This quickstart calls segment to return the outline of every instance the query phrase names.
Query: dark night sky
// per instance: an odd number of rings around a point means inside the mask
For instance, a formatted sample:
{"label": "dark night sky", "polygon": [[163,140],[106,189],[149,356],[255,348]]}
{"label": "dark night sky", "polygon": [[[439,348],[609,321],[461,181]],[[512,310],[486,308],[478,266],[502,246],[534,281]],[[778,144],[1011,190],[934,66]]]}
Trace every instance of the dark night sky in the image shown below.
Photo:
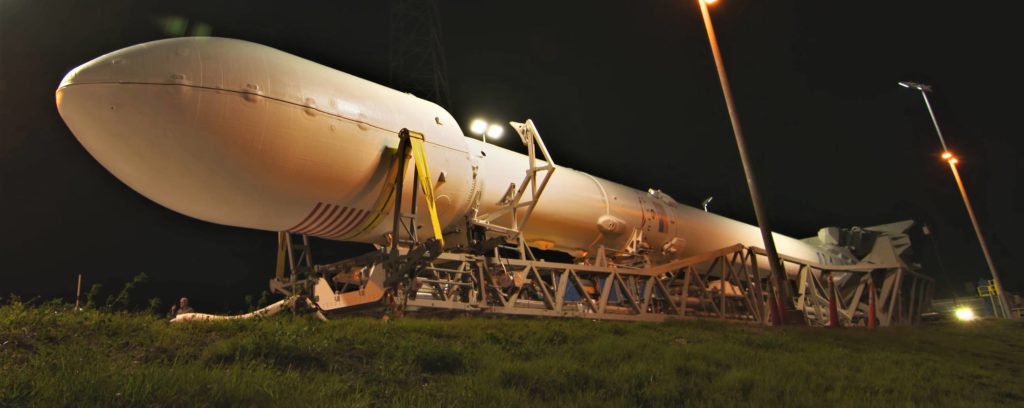
{"label": "dark night sky", "polygon": [[[960,1],[845,2],[722,0],[712,11],[737,103],[774,228],[787,236],[806,237],[826,225],[867,226],[911,218],[931,224],[947,273],[939,274],[932,245],[919,236],[915,246],[927,269],[938,278],[940,295],[988,273],[949,170],[938,157],[940,149],[920,96],[895,85],[902,79],[934,84],[933,104],[950,145],[962,158],[962,172],[1007,287],[1018,292],[1024,288],[1017,249],[1024,245],[1018,110],[1020,25],[1008,2],[989,2],[973,8]],[[76,273],[85,273],[86,282],[116,286],[140,271],[154,279],[148,294],[168,300],[189,293],[201,308],[238,307],[242,295],[262,292],[273,269],[275,234],[209,224],[180,215],[143,198],[110,175],[78,144],[56,112],[53,92],[67,70],[106,52],[167,36],[156,20],[175,15],[212,26],[212,35],[256,41],[385,85],[388,81],[388,9],[385,2],[335,2],[167,1],[68,1],[0,0],[0,288],[0,295],[70,295]],[[452,98],[451,113],[464,124],[477,115],[500,120],[535,119],[556,161],[633,187],[658,187],[678,200],[696,207],[705,196],[715,195],[712,211],[753,224],[753,213],[696,1],[669,1],[525,1],[477,2],[443,1],[439,4]],[[323,263],[367,250],[361,245],[320,243]],[[514,137],[500,142],[514,148]]]}

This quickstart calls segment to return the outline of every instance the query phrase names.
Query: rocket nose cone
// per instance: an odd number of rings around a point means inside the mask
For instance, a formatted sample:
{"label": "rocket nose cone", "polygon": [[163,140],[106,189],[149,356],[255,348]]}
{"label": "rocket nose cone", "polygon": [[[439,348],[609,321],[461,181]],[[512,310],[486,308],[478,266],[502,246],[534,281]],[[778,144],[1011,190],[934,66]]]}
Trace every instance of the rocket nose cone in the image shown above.
{"label": "rocket nose cone", "polygon": [[103,55],[85,63],[69,71],[64,77],[58,86],[58,90],[74,85],[83,84],[118,83],[123,83],[128,79],[126,73],[126,67],[124,55],[131,53],[141,47],[139,46],[134,46]]}
{"label": "rocket nose cone", "polygon": [[[66,104],[75,102],[75,98],[68,98],[65,91],[68,87],[77,83],[77,78],[81,77],[84,71],[94,71],[92,72],[102,71],[110,63],[97,62],[104,57],[100,57],[84,64],[78,66],[72,69],[63,77],[56,90],[55,94],[58,111],[63,117],[67,111]],[[110,76],[110,74],[104,74],[102,75]]]}
{"label": "rocket nose cone", "polygon": [[67,90],[71,86],[76,84],[76,80],[75,80],[86,66],[88,64],[84,64],[73,69],[67,73],[59,84],[55,92],[56,104],[59,113],[66,119],[66,113],[70,109],[74,109],[74,105],[81,103],[88,103],[90,102],[73,96],[69,97]]}
{"label": "rocket nose cone", "polygon": [[58,86],[55,94],[58,111],[72,133],[89,153],[110,172],[138,192],[172,209],[204,219],[219,217],[210,202],[218,199],[211,191],[230,191],[229,185],[211,176],[224,172],[214,168],[215,163],[229,162],[234,158],[217,144],[226,138],[221,134],[212,131],[197,118],[202,104],[198,93],[188,82],[201,69],[196,40],[171,39],[132,46],[100,56],[69,71]]}
{"label": "rocket nose cone", "polygon": [[[75,137],[100,164],[135,191],[168,208],[192,217],[216,223],[277,231],[290,227],[309,211],[307,203],[297,201],[291,196],[274,194],[281,185],[288,185],[294,167],[291,154],[296,147],[287,143],[292,131],[306,135],[326,126],[307,114],[302,128],[286,120],[270,121],[269,110],[285,112],[277,117],[286,117],[299,109],[262,98],[246,98],[247,94],[226,90],[219,85],[227,78],[237,83],[267,83],[251,79],[261,73],[257,57],[240,60],[237,55],[269,50],[242,41],[210,38],[164,40],[133,46],[104,55],[75,68],[64,77],[56,92],[56,103],[62,118]],[[287,122],[294,126],[277,130],[271,126]]]}
{"label": "rocket nose cone", "polygon": [[191,73],[190,67],[197,61],[181,57],[189,55],[194,41],[182,41],[182,39],[170,39],[135,45],[105,54],[70,70],[59,83],[56,92],[56,102],[58,110],[63,117],[69,109],[75,109],[74,104],[93,104],[97,102],[76,96],[77,92],[73,93],[66,90],[75,86],[88,85],[144,83],[152,84],[169,83],[181,83],[186,73]]}
{"label": "rocket nose cone", "polygon": [[78,66],[67,73],[63,78],[59,84],[57,90],[59,91],[72,83],[73,79],[76,75],[78,71],[82,68],[82,66]]}
{"label": "rocket nose cone", "polygon": [[64,88],[75,85],[90,84],[144,83],[149,84],[181,84],[191,79],[200,77],[202,62],[199,57],[199,50],[204,44],[221,40],[202,37],[191,37],[160,40],[132,46],[105,54],[71,70],[62,80],[57,88]]}

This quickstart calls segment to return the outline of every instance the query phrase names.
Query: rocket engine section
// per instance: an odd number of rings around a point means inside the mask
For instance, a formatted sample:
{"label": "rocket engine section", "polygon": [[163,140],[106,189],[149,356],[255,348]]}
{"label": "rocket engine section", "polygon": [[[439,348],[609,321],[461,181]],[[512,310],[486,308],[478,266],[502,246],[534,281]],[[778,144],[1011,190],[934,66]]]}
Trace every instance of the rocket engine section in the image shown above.
{"label": "rocket engine section", "polygon": [[[136,191],[174,211],[208,222],[271,231],[290,231],[334,240],[386,244],[390,216],[398,133],[403,127],[422,133],[442,231],[454,235],[473,214],[493,211],[507,203],[509,193],[519,187],[529,160],[523,155],[464,136],[457,122],[446,110],[432,103],[262,45],[231,39],[192,37],[156,41],[129,47],[94,59],[67,74],[55,94],[60,114],[79,141],[104,167]],[[645,251],[656,263],[737,244],[761,246],[758,228],[680,204],[658,190],[641,191],[560,166],[553,175],[522,234],[531,246],[562,251],[582,258],[602,246],[616,250]],[[778,252],[810,261],[818,260],[815,247],[776,233]],[[412,203],[412,183],[405,183],[405,209]],[[418,229],[425,239],[431,228]]]}

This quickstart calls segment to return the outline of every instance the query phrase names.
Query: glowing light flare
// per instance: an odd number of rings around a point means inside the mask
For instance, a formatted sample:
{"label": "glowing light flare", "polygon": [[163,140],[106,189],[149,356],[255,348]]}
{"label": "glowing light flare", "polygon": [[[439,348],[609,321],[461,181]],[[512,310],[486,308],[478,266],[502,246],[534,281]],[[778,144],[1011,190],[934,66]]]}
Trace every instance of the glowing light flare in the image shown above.
{"label": "glowing light flare", "polygon": [[954,158],[951,158],[947,161],[951,164],[956,164],[958,163],[958,159]]}
{"label": "glowing light flare", "polygon": [[717,3],[718,0],[701,0],[706,4],[710,5],[716,3]]}
{"label": "glowing light flare", "polygon": [[488,126],[487,122],[481,119],[476,119],[471,122],[470,129],[471,133],[482,135],[486,131]]}
{"label": "glowing light flare", "polygon": [[941,156],[942,158],[947,160],[952,158],[954,156],[949,152],[944,152]]}
{"label": "glowing light flare", "polygon": [[490,125],[487,130],[487,136],[494,139],[497,139],[501,137],[503,133],[503,129],[501,126],[497,125]]}
{"label": "glowing light flare", "polygon": [[954,314],[956,318],[960,321],[971,321],[977,319],[977,317],[972,309],[968,307],[964,306],[965,307],[959,307],[954,310]]}

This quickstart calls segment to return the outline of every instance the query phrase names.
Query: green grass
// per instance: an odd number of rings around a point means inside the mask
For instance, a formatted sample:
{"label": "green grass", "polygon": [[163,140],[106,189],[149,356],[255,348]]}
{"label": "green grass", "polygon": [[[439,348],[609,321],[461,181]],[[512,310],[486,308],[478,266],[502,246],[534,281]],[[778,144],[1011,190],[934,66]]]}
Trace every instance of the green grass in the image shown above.
{"label": "green grass", "polygon": [[387,321],[365,318],[340,318],[324,323],[305,317],[286,316],[259,321],[171,324],[150,315],[88,311],[75,313],[60,305],[25,307],[18,304],[0,307],[0,406],[432,406],[817,406],[1024,406],[1024,322],[981,321],[968,324],[947,323],[884,329],[869,333],[862,329],[771,328],[706,321],[648,324],[578,320],[475,318],[435,319],[409,318]]}

